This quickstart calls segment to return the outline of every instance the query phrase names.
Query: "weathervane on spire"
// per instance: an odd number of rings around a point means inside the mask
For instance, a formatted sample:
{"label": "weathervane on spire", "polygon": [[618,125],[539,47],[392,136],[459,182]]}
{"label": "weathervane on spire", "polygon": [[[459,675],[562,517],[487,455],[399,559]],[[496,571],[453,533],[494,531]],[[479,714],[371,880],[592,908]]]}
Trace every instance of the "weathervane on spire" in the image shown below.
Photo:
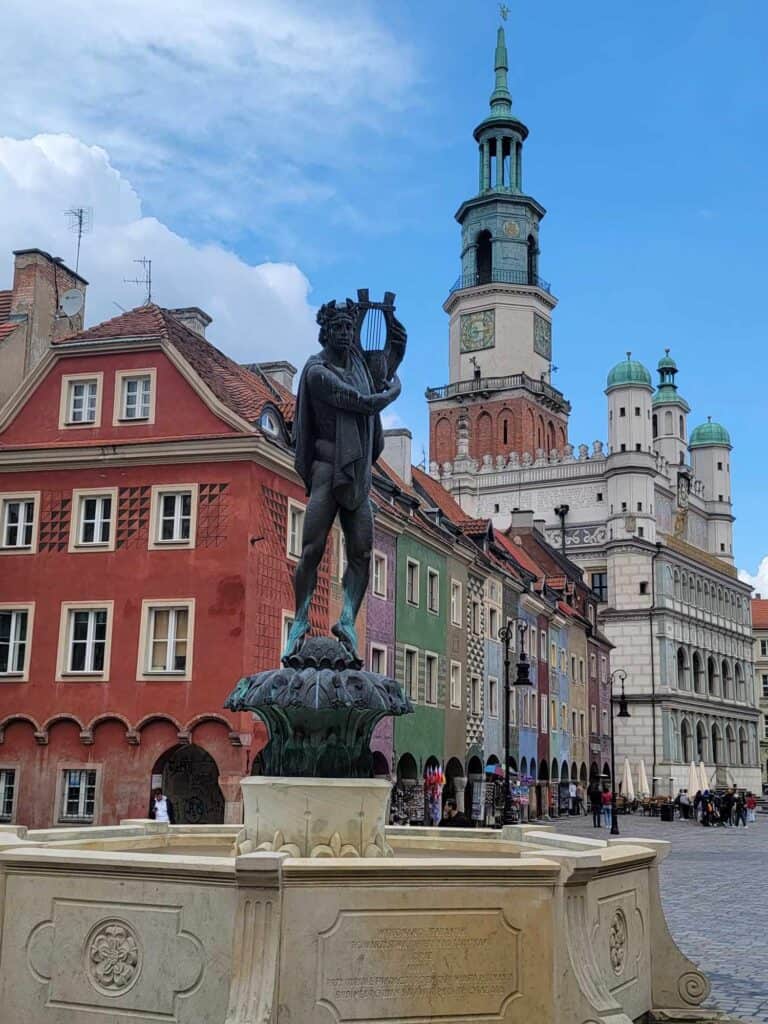
{"label": "weathervane on spire", "polygon": [[510,12],[510,8],[506,4],[500,3],[499,6],[499,10],[502,20],[506,21]]}

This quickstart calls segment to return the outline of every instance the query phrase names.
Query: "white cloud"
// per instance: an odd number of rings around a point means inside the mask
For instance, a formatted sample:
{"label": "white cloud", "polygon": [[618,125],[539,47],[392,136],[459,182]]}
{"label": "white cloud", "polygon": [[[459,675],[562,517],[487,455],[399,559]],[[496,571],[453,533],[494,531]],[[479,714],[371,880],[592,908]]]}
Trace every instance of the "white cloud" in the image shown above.
{"label": "white cloud", "polygon": [[[371,4],[326,0],[166,0],[111,0],[94,8],[92,0],[4,0],[3,39],[18,42],[3,48],[3,87],[0,91],[0,120],[7,134],[24,138],[40,133],[64,133],[107,147],[116,166],[158,204],[200,219],[264,219],[270,204],[299,204],[333,195],[335,188],[323,180],[322,168],[367,167],[377,139],[400,120],[388,114],[403,105],[414,79],[412,49],[386,25],[379,22]],[[363,127],[360,144],[350,145],[350,138]]]}
{"label": "white cloud", "polygon": [[745,570],[739,570],[738,575],[741,581],[747,583],[759,594],[764,598],[768,598],[768,555],[762,558],[758,567],[757,572],[753,575]]}
{"label": "white cloud", "polygon": [[[299,363],[314,349],[316,334],[313,311],[308,302],[309,281],[295,264],[267,262],[254,266],[217,244],[194,244],[155,218],[142,215],[141,199],[129,181],[112,166],[108,155],[101,147],[89,146],[68,135],[41,135],[23,141],[0,137],[0,235],[5,247],[0,259],[7,260],[12,249],[37,247],[63,257],[68,266],[74,263],[75,236],[68,231],[63,212],[77,203],[95,207],[93,231],[84,237],[79,270],[89,281],[86,312],[89,325],[119,314],[119,308],[140,305],[144,298],[141,289],[123,282],[141,270],[131,261],[144,256],[152,258],[153,300],[165,306],[199,305],[215,319],[208,334],[223,350],[240,361],[286,358]],[[10,265],[0,268],[0,286],[10,286]]]}

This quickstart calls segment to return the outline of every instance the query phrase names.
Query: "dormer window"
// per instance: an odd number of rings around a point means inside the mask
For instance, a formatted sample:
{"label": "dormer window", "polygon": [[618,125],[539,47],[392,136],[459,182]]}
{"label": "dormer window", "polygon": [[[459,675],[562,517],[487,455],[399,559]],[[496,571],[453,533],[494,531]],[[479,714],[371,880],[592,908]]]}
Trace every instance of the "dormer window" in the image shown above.
{"label": "dormer window", "polygon": [[275,414],[271,410],[264,410],[261,414],[259,421],[259,425],[262,430],[269,435],[275,437],[279,436],[280,431]]}

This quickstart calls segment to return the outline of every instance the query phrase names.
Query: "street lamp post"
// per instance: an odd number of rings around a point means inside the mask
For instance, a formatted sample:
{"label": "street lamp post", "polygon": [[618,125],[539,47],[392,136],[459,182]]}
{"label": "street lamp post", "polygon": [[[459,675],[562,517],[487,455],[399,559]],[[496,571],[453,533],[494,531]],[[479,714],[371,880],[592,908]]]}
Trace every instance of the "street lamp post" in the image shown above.
{"label": "street lamp post", "polygon": [[614,706],[615,700],[613,691],[615,678],[619,678],[621,685],[621,694],[619,698],[619,710],[616,717],[623,718],[631,718],[627,705],[624,688],[627,673],[622,668],[613,671],[610,676],[611,731],[611,784],[612,788],[611,807],[611,824],[610,835],[620,835],[618,824],[616,801],[616,780],[614,728]]}
{"label": "street lamp post", "polygon": [[530,666],[524,647],[525,634],[528,627],[524,621],[515,622],[508,620],[507,624],[499,630],[499,638],[504,644],[504,661],[505,699],[504,728],[505,732],[504,749],[505,753],[504,776],[504,801],[503,824],[512,824],[510,787],[511,783],[510,754],[510,643],[514,636],[514,628],[518,630],[520,649],[520,657],[516,667],[517,672],[514,686],[528,686],[532,685],[529,675]]}

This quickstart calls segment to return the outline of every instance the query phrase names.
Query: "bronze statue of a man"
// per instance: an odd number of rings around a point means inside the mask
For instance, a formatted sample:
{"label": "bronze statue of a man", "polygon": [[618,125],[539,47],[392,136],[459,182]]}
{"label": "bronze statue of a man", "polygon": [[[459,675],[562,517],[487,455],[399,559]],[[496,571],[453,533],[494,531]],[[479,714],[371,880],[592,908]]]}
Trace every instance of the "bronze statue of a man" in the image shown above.
{"label": "bronze statue of a man", "polygon": [[307,359],[299,382],[294,423],[295,465],[309,496],[304,522],[301,554],[295,573],[296,614],[283,656],[284,660],[299,650],[310,627],[309,612],[326,543],[337,514],[346,544],[347,567],[343,577],[343,605],[340,618],[331,630],[353,657],[358,659],[355,620],[368,585],[373,537],[373,517],[369,496],[372,466],[383,450],[383,432],[379,413],[399,396],[401,387],[395,371],[405,350],[406,332],[391,310],[385,313],[387,335],[385,352],[366,353],[360,344],[361,306],[349,299],[342,305],[332,301],[322,306],[317,315],[322,352]]}

